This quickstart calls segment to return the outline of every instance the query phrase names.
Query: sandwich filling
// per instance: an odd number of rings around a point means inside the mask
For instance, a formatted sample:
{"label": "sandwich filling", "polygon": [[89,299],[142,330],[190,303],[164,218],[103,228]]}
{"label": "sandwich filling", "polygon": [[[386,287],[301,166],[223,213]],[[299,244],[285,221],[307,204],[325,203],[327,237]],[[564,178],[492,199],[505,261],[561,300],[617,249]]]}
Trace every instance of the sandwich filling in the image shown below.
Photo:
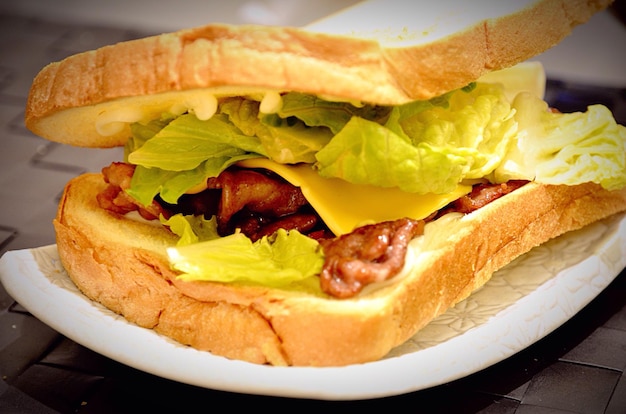
{"label": "sandwich filling", "polygon": [[125,163],[114,163],[102,171],[110,187],[98,197],[101,207],[122,215],[137,210],[145,219],[159,219],[181,238],[178,246],[169,250],[172,265],[184,279],[232,283],[252,283],[286,287],[317,281],[324,293],[341,298],[356,296],[365,285],[387,280],[401,271],[409,241],[422,233],[424,224],[450,211],[468,213],[530,181],[571,185],[593,181],[610,190],[626,186],[625,128],[617,124],[607,108],[594,104],[585,113],[561,114],[551,110],[537,94],[522,92],[509,100],[509,90],[499,82],[479,82],[428,101],[418,101],[395,107],[335,101],[293,92],[260,96],[221,96],[199,114],[192,110],[165,113],[158,119],[130,125],[134,137],[127,142]]}

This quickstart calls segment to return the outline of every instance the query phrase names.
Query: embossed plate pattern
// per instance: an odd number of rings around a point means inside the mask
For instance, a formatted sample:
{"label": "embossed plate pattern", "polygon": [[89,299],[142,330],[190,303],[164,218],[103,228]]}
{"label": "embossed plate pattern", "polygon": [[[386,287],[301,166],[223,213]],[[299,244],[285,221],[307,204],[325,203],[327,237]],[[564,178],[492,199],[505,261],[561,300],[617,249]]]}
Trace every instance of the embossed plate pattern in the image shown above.
{"label": "embossed plate pattern", "polygon": [[0,279],[10,295],[38,318],[71,339],[93,350],[125,364],[163,377],[198,386],[236,392],[302,398],[341,399],[360,399],[395,395],[435,386],[476,372],[508,357],[537,341],[568,320],[601,292],[626,266],[626,215],[622,214],[563,236],[532,250],[495,274],[484,287],[431,323],[403,345],[395,349],[384,360],[358,365],[328,368],[271,367],[230,360],[183,346],[150,330],[138,327],[83,296],[72,283],[59,261],[55,245],[9,252],[0,259]]}

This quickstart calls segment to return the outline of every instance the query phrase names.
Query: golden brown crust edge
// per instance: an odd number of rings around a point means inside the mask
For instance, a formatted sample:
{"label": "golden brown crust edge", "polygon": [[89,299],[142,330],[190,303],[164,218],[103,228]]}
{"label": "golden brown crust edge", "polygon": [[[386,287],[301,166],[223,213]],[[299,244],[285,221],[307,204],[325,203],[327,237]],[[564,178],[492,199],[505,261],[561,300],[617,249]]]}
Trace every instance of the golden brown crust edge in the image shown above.
{"label": "golden brown crust edge", "polygon": [[519,12],[496,19],[481,22],[452,36],[434,42],[411,47],[384,48],[376,41],[308,32],[298,28],[213,25],[126,42],[75,55],[47,66],[34,79],[26,107],[25,124],[35,133],[50,140],[82,146],[105,147],[122,145],[129,137],[127,129],[106,137],[98,134],[94,126],[98,114],[112,109],[105,103],[113,101],[113,108],[154,104],[136,98],[173,92],[231,86],[302,92],[381,104],[399,104],[418,99],[427,99],[466,85],[488,71],[505,68],[532,57],[552,47],[569,34],[574,26],[584,22],[594,13],[608,6],[611,0],[592,1],[540,0]]}
{"label": "golden brown crust edge", "polygon": [[[163,230],[153,230],[140,225],[130,224],[137,229],[143,227],[147,232],[137,234],[138,238],[133,246],[121,243],[117,227],[100,235],[98,225],[103,223],[97,217],[108,214],[103,211],[93,211],[94,204],[87,201],[84,205],[92,211],[71,212],[94,194],[90,189],[82,186],[93,184],[99,187],[99,182],[91,177],[83,176],[68,183],[54,224],[57,235],[57,246],[61,260],[72,280],[85,295],[121,315],[131,322],[173,338],[184,344],[191,344],[199,349],[210,350],[215,354],[256,363],[271,363],[277,365],[286,365],[283,356],[273,352],[280,347],[267,321],[251,310],[227,303],[203,303],[185,296],[169,282],[162,272],[170,271],[162,263],[164,254],[159,250],[172,243]],[[160,232],[156,244],[149,240]],[[107,222],[116,222],[112,215]],[[82,220],[86,220],[83,225],[75,225]],[[138,247],[145,243],[145,248]]]}
{"label": "golden brown crust edge", "polygon": [[240,289],[205,283],[181,283],[168,267],[163,255],[164,247],[174,242],[169,233],[157,227],[119,219],[97,208],[93,196],[102,183],[100,174],[82,176],[68,183],[55,222],[59,255],[72,279],[86,295],[125,316],[128,320],[200,349],[230,358],[279,365],[332,366],[366,362],[382,358],[393,347],[405,341],[433,318],[486,282],[493,272],[523,253],[553,237],[626,209],[626,191],[608,192],[592,184],[573,187],[530,185],[464,219],[462,229],[449,232],[454,244],[447,240],[407,277],[395,284],[354,300],[336,300],[299,293],[256,288]]}

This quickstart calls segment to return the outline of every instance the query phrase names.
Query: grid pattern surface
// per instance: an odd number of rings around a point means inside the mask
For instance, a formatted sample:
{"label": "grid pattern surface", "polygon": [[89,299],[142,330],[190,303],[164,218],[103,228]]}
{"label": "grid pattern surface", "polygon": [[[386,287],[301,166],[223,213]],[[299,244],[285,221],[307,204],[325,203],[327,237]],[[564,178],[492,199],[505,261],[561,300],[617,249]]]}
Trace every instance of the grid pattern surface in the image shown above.
{"label": "grid pattern surface", "polygon": [[[626,273],[623,272],[608,289],[569,322],[549,336],[516,355],[484,371],[463,379],[431,389],[395,397],[362,402],[336,403],[284,399],[228,393],[189,386],[140,372],[99,355],[64,337],[33,317],[0,287],[0,412],[9,413],[117,413],[172,410],[179,412],[222,402],[241,409],[252,403],[281,408],[329,408],[392,407],[398,404],[442,412],[525,413],[624,413],[626,408]],[[0,252],[55,243],[51,222],[63,187],[72,176],[88,171],[96,171],[122,155],[121,149],[89,150],[54,144],[32,135],[23,125],[24,108],[30,82],[38,70],[47,63],[80,51],[149,34],[115,28],[68,25],[9,15],[0,15]],[[552,81],[547,96],[558,107],[575,110],[579,102],[600,101],[613,108],[619,120],[624,123],[624,91],[607,90],[570,85]]]}

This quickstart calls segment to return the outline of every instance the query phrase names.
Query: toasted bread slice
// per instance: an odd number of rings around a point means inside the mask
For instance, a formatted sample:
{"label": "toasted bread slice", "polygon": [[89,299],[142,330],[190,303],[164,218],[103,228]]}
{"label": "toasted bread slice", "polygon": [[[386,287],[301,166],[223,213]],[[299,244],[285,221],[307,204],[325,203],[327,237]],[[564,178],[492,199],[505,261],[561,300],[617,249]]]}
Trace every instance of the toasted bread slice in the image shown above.
{"label": "toasted bread slice", "polygon": [[[46,66],[35,78],[30,91],[25,117],[26,126],[37,134],[50,140],[85,147],[110,147],[123,145],[130,135],[128,122],[157,118],[163,112],[181,105],[197,109],[216,97],[271,92],[296,91],[342,100],[391,105],[431,98],[464,86],[490,71],[505,68],[530,58],[557,44],[577,25],[586,21],[594,13],[608,6],[612,1],[529,0],[515,5],[519,10],[487,4],[468,6],[482,13],[468,13],[469,19],[448,19],[444,25],[436,15],[427,27],[407,27],[403,42],[385,42],[384,28],[361,37],[327,33],[339,23],[313,25],[310,30],[282,27],[211,25],[125,42],[72,56]],[[350,22],[369,17],[368,7],[356,7],[342,17]],[[431,39],[423,33],[443,25],[445,35]],[[442,14],[457,14],[460,2],[443,2],[450,10],[443,9]],[[386,8],[400,6],[378,0],[371,3]],[[489,8],[497,14],[486,19],[481,8]],[[402,21],[396,23],[404,30]]]}

